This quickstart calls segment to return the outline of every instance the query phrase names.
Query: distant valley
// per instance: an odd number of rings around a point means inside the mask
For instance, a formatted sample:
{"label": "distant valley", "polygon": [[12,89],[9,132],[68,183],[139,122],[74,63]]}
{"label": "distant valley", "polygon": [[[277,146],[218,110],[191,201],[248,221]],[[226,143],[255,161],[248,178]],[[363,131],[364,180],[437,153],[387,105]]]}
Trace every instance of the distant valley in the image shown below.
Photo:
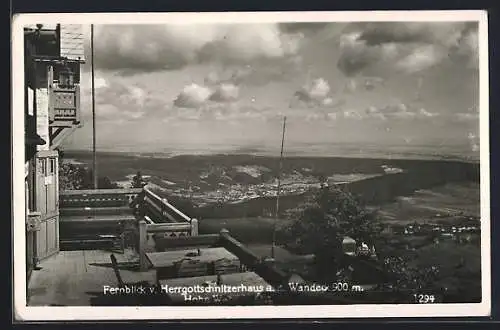
{"label": "distant valley", "polygon": [[[218,218],[272,216],[275,211],[275,205],[279,159],[275,157],[248,155],[184,155],[172,157],[154,157],[154,155],[133,155],[125,153],[112,153],[102,152],[97,154],[99,176],[107,176],[113,181],[124,187],[130,186],[131,179],[139,171],[148,182],[150,187],[168,198],[177,202],[180,208],[204,218]],[[284,160],[281,175],[281,209],[284,211],[297,205],[311,189],[318,188],[321,183],[342,186],[360,196],[367,204],[376,205],[391,203],[401,196],[408,196],[421,189],[427,189],[455,182],[479,182],[478,164],[440,160],[383,159],[328,157],[288,157]],[[88,152],[70,151],[65,153],[64,161],[92,166],[92,154]]]}

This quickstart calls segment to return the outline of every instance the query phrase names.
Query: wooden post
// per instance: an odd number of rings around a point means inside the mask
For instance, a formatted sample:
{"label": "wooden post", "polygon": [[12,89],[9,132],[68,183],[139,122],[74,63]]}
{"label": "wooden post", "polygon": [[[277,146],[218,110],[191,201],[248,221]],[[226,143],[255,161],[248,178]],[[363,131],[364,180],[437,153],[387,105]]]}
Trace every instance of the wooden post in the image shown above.
{"label": "wooden post", "polygon": [[121,275],[119,271],[118,264],[116,258],[114,254],[111,254],[110,259],[111,257],[112,266],[115,273],[115,275],[117,278],[119,288],[123,288],[124,287],[124,283],[122,279]]}
{"label": "wooden post", "polygon": [[285,133],[286,121],[286,116],[284,117],[282,135],[281,148],[279,166],[278,174],[277,179],[277,190],[276,205],[276,209],[275,220],[273,224],[272,239],[271,255],[273,259],[275,256],[275,252],[276,230],[276,226],[279,216],[279,201],[280,195],[281,179],[281,175],[283,164],[283,153]]}
{"label": "wooden post", "polygon": [[96,147],[96,125],[95,102],[95,88],[94,83],[95,85],[94,68],[94,26],[95,25],[91,24],[91,32],[90,30],[91,35],[90,39],[91,43],[91,84],[92,108],[92,127],[93,131],[92,135],[93,155],[93,188],[98,190],[98,177],[97,170]]}
{"label": "wooden post", "polygon": [[275,262],[275,259],[271,257],[272,258],[266,257],[263,260],[263,262],[264,264],[269,266],[273,266]]}
{"label": "wooden post", "polygon": [[191,236],[198,236],[198,220],[194,218],[192,219],[191,220]]}
{"label": "wooden post", "polygon": [[38,86],[34,97],[34,101],[36,102],[36,133],[46,141],[46,145],[38,145],[37,148],[38,151],[43,150],[49,150],[50,145],[49,122],[49,92],[47,87],[45,85],[44,87]]}
{"label": "wooden post", "polygon": [[147,245],[147,223],[143,220],[142,219],[139,223],[139,254],[140,270],[142,271],[146,271],[148,267],[147,261],[145,256]]}
{"label": "wooden post", "polygon": [[229,231],[225,228],[224,228],[220,230],[220,235],[223,236],[229,235]]}
{"label": "wooden post", "polygon": [[169,220],[168,213],[166,209],[166,204],[167,200],[165,198],[161,198],[160,202],[161,202],[160,206],[161,210],[161,214],[164,220]]}

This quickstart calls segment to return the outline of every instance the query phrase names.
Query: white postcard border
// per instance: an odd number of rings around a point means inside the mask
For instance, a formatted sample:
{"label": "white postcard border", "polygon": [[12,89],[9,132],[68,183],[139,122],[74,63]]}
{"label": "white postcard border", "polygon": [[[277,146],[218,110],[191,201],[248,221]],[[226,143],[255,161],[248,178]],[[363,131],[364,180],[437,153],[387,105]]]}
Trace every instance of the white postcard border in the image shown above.
{"label": "white postcard border", "polygon": [[[146,319],[157,320],[180,319],[207,319],[334,318],[399,317],[446,317],[469,316],[489,316],[491,311],[490,206],[489,143],[489,107],[488,34],[487,11],[419,11],[309,12],[203,13],[107,13],[92,14],[88,13],[76,14],[59,13],[45,14],[23,14],[15,15],[12,22],[12,105],[12,130],[13,134],[12,157],[13,243],[13,256],[14,314],[16,319],[27,321],[88,320],[131,320]],[[196,306],[182,307],[173,306],[157,307],[57,307],[53,306],[33,307],[26,306],[26,293],[24,179],[24,111],[20,111],[24,106],[24,81],[23,26],[34,23],[51,24],[55,22],[63,24],[142,24],[165,23],[166,21],[179,24],[206,23],[254,22],[258,23],[273,22],[304,22],[403,21],[479,21],[480,101],[480,163],[481,215],[481,232],[482,302],[467,304],[389,305],[354,305],[302,306],[200,307]]]}

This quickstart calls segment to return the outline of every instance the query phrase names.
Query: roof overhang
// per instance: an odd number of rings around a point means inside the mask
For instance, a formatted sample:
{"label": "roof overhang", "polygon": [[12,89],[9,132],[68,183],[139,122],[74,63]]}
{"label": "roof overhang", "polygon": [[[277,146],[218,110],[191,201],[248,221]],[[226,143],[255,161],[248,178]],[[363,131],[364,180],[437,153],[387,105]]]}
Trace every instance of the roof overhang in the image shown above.
{"label": "roof overhang", "polygon": [[27,134],[26,138],[25,139],[25,144],[28,145],[45,145],[47,142],[37,134],[36,133],[34,134]]}

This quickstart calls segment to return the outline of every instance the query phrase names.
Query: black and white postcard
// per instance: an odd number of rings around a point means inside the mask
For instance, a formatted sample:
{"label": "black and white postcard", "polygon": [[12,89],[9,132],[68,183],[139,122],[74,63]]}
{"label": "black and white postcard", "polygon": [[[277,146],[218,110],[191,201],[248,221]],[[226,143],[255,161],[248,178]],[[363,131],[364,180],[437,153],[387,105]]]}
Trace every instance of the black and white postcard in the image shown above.
{"label": "black and white postcard", "polygon": [[490,312],[490,247],[488,59],[487,14],[481,11],[384,11],[372,12],[151,13],[115,14],[22,14],[13,18],[13,253],[15,317],[21,320],[73,320],[314,318],[487,316]]}

